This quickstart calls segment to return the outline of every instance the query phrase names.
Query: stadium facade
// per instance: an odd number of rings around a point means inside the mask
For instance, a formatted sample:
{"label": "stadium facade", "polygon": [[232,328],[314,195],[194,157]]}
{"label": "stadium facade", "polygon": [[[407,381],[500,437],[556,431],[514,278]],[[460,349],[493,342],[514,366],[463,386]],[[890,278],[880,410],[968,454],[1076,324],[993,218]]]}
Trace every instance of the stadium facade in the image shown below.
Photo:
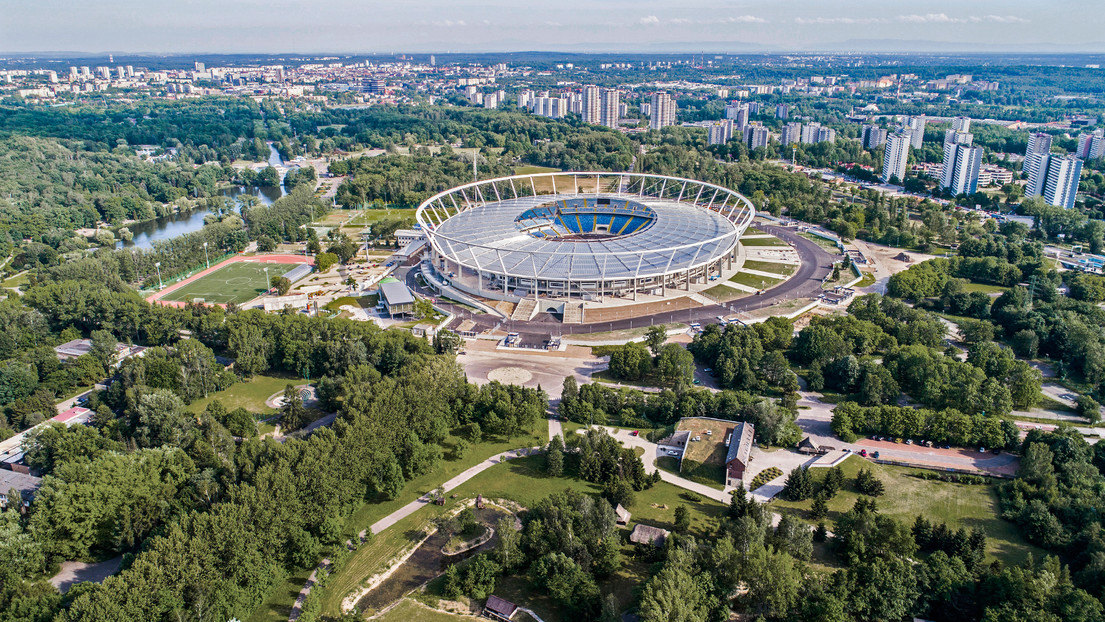
{"label": "stadium facade", "polygon": [[598,301],[611,297],[636,298],[638,293],[664,296],[668,290],[690,290],[693,284],[707,284],[739,262],[739,239],[755,217],[755,209],[745,197],[726,188],[694,180],[650,174],[597,172],[533,173],[478,181],[434,195],[420,205],[415,216],[430,245],[432,266],[451,287],[484,298],[517,301],[523,298]]}

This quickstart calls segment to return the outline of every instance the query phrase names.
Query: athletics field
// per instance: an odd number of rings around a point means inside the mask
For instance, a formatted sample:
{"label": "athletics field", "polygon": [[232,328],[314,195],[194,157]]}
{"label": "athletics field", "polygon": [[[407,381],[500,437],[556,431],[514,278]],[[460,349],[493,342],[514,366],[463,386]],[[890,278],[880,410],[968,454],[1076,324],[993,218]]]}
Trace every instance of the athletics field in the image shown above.
{"label": "athletics field", "polygon": [[264,293],[268,287],[266,280],[266,267],[270,279],[274,276],[282,276],[303,264],[240,260],[229,263],[186,283],[159,297],[163,301],[184,303],[201,300],[208,304],[244,303]]}

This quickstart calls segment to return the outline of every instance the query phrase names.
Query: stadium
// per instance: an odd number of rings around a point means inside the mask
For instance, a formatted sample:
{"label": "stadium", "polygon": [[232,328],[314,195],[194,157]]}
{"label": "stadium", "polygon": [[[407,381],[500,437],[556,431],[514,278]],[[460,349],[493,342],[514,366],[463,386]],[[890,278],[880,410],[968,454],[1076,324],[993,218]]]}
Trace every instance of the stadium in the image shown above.
{"label": "stadium", "polygon": [[650,174],[595,172],[560,172],[527,174],[472,182],[434,195],[420,205],[415,216],[430,246],[432,266],[449,286],[475,296],[516,302],[530,298],[580,302],[635,299],[639,296],[664,296],[667,290],[687,290],[711,282],[740,267],[740,239],[756,215],[753,206],[744,196],[720,186],[687,179]]}

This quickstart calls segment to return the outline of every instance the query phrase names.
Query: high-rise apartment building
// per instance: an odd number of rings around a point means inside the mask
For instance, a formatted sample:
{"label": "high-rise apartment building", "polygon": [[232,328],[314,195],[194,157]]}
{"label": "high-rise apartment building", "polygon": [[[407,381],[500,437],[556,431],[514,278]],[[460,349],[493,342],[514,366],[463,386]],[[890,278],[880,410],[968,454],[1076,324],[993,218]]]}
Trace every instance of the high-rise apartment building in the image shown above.
{"label": "high-rise apartment building", "polygon": [[1099,129],[1090,134],[1079,134],[1078,143],[1076,154],[1079,158],[1085,159],[1095,159],[1105,157],[1105,130]]}
{"label": "high-rise apartment building", "polygon": [[943,148],[943,166],[941,174],[941,188],[950,188],[953,184],[952,180],[955,174],[959,146],[970,146],[973,141],[973,135],[968,132],[951,129],[945,132],[945,136]]}
{"label": "high-rise apartment building", "polygon": [[614,129],[618,126],[620,107],[620,93],[615,89],[603,89],[601,96],[600,124]]}
{"label": "high-rise apartment building", "polygon": [[1030,157],[1036,154],[1046,154],[1050,153],[1052,141],[1052,136],[1045,133],[1031,133],[1028,137],[1023,169],[1026,176],[1031,179],[1036,172],[1036,168],[1041,159]]}
{"label": "high-rise apartment building", "polygon": [[767,147],[770,140],[770,132],[767,128],[762,126],[758,123],[748,125],[744,130],[744,137],[749,149],[755,149],[761,147]]}
{"label": "high-rise apartment building", "polygon": [[814,144],[822,142],[831,142],[835,140],[835,130],[823,126],[817,122],[812,122],[803,126],[801,130],[801,142],[805,144]]}
{"label": "high-rise apartment building", "polygon": [[1033,171],[1025,188],[1025,195],[1029,197],[1042,196],[1049,205],[1060,206],[1069,209],[1073,208],[1080,178],[1083,161],[1072,155],[1063,156],[1047,153],[1035,153],[1026,158],[1026,168],[1030,158],[1033,162]]}
{"label": "high-rise apartment building", "polygon": [[968,117],[955,117],[952,121],[952,130],[959,132],[969,132],[970,125],[971,119]]}
{"label": "high-rise apartment building", "polygon": [[652,95],[649,111],[650,121],[650,129],[657,130],[667,126],[674,125],[676,118],[676,103],[668,92],[657,92]]}
{"label": "high-rise apartment building", "polygon": [[784,120],[788,119],[789,113],[789,106],[785,104],[780,104],[776,106],[775,115],[776,119]]}
{"label": "high-rise apartment building", "polygon": [[983,148],[972,146],[968,143],[953,143],[950,150],[945,148],[944,170],[942,172],[942,186],[954,195],[965,194],[973,194],[977,189],[979,172],[984,152]]}
{"label": "high-rise apartment building", "polygon": [[582,92],[581,111],[581,115],[584,122],[594,124],[599,124],[601,117],[601,89],[596,86],[585,86]]}
{"label": "high-rise apartment building", "polygon": [[873,149],[885,144],[888,135],[886,130],[873,125],[863,125],[862,128],[861,138],[864,149]]}
{"label": "high-rise apartment building", "polygon": [[922,148],[925,127],[927,119],[923,114],[918,116],[911,117],[907,120],[906,127],[911,133],[911,148],[918,149]]}
{"label": "high-rise apartment building", "polygon": [[782,127],[779,141],[781,145],[789,145],[801,142],[802,123],[797,122],[790,122]]}
{"label": "high-rise apartment building", "polygon": [[732,137],[734,124],[730,118],[712,123],[708,128],[708,143],[711,145],[727,143]]}
{"label": "high-rise apartment building", "polygon": [[892,178],[896,177],[899,182],[904,181],[911,139],[911,132],[904,130],[893,134],[886,138],[881,178],[883,182],[889,183]]}
{"label": "high-rise apartment building", "polygon": [[725,110],[725,117],[734,121],[735,128],[742,130],[748,125],[749,117],[749,108],[747,104],[737,103],[730,103]]}

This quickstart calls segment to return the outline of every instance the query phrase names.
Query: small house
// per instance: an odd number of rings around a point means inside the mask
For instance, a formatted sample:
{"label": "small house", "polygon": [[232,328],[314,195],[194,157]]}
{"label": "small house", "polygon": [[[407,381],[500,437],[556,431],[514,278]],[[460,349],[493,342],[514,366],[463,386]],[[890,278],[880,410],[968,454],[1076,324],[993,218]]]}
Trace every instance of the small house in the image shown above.
{"label": "small house", "polygon": [[627,526],[631,516],[630,512],[624,508],[621,504],[618,504],[615,509],[616,517],[616,523],[618,526],[625,527]]}
{"label": "small house", "polygon": [[515,604],[494,595],[489,596],[483,611],[483,616],[496,620],[504,621],[505,622],[511,620],[518,608]]}
{"label": "small house", "polygon": [[670,534],[667,530],[653,526],[645,525],[638,523],[631,532],[629,537],[630,541],[636,544],[643,544],[658,547],[662,546]]}
{"label": "small house", "polygon": [[819,447],[812,442],[811,438],[807,436],[798,444],[797,450],[801,453],[808,454],[810,455],[819,453]]}

